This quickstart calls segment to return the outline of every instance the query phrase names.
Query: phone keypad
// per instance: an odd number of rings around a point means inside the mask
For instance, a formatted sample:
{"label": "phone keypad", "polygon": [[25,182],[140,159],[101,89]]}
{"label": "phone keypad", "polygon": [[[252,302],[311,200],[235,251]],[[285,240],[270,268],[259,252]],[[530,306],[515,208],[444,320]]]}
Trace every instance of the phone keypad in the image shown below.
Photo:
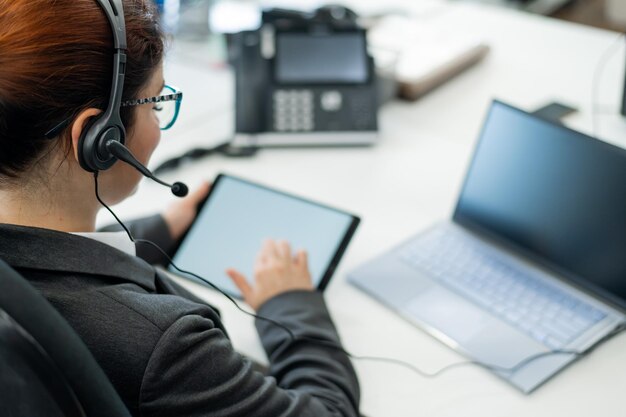
{"label": "phone keypad", "polygon": [[294,89],[292,90],[278,90],[274,92],[273,97],[274,116],[273,117],[274,129],[279,132],[284,132],[311,131],[315,128],[314,119],[314,95],[313,91],[304,89]]}

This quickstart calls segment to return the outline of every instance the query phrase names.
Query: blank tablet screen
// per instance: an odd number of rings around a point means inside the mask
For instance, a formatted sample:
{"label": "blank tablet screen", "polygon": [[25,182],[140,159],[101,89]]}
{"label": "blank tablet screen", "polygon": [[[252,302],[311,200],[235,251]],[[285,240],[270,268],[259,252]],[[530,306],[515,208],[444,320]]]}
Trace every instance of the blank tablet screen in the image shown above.
{"label": "blank tablet screen", "polygon": [[[292,251],[303,249],[308,252],[309,266],[314,285],[319,289],[323,289],[331,276],[359,222],[358,218],[350,214],[240,179],[220,174],[215,182],[193,225],[183,239],[172,261],[180,268],[198,274],[231,295],[240,296],[239,291],[224,271],[229,268],[236,268],[252,282],[255,261],[264,239],[285,240],[290,242]],[[176,271],[170,266],[172,273]]]}

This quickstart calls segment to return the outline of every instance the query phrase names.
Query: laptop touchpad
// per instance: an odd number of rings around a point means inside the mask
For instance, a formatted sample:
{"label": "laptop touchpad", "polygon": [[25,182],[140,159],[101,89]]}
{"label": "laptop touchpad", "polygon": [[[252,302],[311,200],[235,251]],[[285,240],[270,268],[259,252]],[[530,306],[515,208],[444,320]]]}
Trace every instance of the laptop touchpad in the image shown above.
{"label": "laptop touchpad", "polygon": [[415,319],[425,325],[432,326],[457,342],[462,344],[468,341],[483,330],[489,323],[489,318],[486,313],[454,294],[438,286],[434,285],[415,297],[406,305],[405,310],[409,317]]}

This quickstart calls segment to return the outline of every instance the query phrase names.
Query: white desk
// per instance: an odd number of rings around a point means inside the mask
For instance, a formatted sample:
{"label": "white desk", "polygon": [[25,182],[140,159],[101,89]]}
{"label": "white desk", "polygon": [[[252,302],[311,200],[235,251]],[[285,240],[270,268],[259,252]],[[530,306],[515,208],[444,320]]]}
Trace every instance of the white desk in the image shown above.
{"label": "white desk", "polygon": [[[580,112],[568,121],[574,126],[590,132],[592,75],[600,56],[615,41],[617,34],[513,12],[477,6],[430,2],[410,5],[451,30],[482,34],[493,48],[484,62],[415,103],[394,102],[385,106],[380,115],[382,138],[380,144],[372,148],[340,149],[266,150],[253,159],[206,158],[165,177],[169,180],[181,180],[193,185],[224,170],[359,213],[364,221],[325,295],[347,349],[357,355],[376,355],[402,359],[428,371],[465,359],[345,282],[346,271],[431,224],[450,216],[478,131],[493,96],[530,110],[555,99],[580,108]],[[472,367],[457,369],[433,380],[424,379],[401,367],[362,361],[355,362],[362,385],[362,411],[370,417],[449,416],[624,416],[623,389],[626,384],[626,335],[621,334],[558,375],[530,396],[525,396],[483,369]],[[225,70],[211,69],[199,51],[195,55],[186,47],[174,51],[175,60],[167,65],[167,79],[185,91],[183,114],[176,128],[164,135],[161,148],[154,154],[153,163],[197,145],[207,146],[227,136],[232,126],[232,76]],[[616,114],[622,89],[624,53],[622,47],[608,63],[599,90],[600,104],[599,133],[608,140],[626,145],[626,121]],[[185,281],[185,285],[220,308],[237,349],[257,359],[265,360],[250,320],[236,310],[209,289]],[[136,196],[116,208],[125,219],[159,210],[173,199],[167,190],[146,181]],[[100,222],[110,221],[103,213]]]}

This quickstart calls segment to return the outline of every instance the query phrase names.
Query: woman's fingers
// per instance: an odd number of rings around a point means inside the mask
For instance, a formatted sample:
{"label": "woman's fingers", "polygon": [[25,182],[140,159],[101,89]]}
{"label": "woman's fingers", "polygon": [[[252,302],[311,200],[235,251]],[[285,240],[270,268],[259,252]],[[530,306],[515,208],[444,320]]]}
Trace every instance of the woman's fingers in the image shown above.
{"label": "woman's fingers", "polygon": [[249,300],[252,295],[253,289],[248,282],[245,276],[240,273],[234,269],[227,269],[226,272],[228,276],[232,279],[234,283],[243,295],[244,299]]}
{"label": "woman's fingers", "polygon": [[276,244],[277,252],[281,259],[287,261],[285,260],[290,260],[292,259],[290,246],[288,242],[284,240],[281,240]]}
{"label": "woman's fingers", "polygon": [[300,250],[296,253],[295,257],[295,261],[298,266],[299,267],[308,270],[308,256],[307,252],[303,250]]}

